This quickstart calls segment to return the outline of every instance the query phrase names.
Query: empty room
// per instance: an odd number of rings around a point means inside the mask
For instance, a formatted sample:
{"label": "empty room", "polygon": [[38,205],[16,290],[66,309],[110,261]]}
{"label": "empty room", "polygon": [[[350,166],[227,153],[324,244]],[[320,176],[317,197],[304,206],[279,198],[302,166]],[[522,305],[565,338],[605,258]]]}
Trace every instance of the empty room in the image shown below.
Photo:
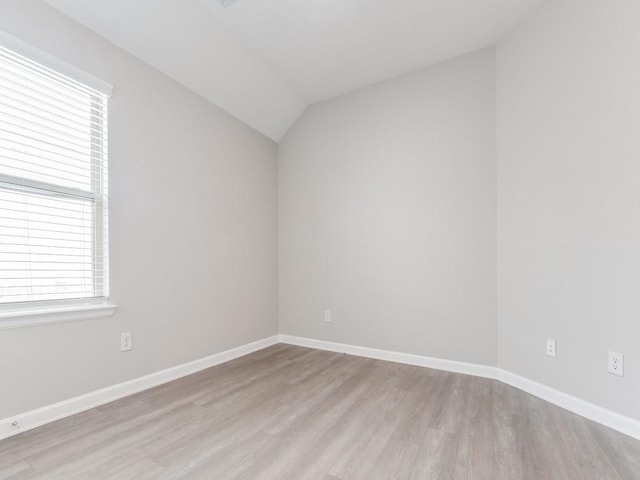
{"label": "empty room", "polygon": [[640,0],[0,0],[0,480],[640,480]]}

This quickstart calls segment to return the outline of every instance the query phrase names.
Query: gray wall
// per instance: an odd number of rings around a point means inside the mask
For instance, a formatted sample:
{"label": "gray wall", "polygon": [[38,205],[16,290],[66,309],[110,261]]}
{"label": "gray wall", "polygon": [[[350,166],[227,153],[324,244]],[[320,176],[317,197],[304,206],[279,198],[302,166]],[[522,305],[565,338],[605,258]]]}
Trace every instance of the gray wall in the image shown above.
{"label": "gray wall", "polygon": [[[640,54],[640,1],[553,0],[498,47],[498,141],[499,367],[640,420]],[[625,353],[625,378],[607,374],[607,350]],[[558,340],[558,357],[554,359],[545,355],[545,338]]]}
{"label": "gray wall", "polygon": [[[282,333],[365,346],[491,365],[496,365],[496,196],[495,173],[495,77],[494,50],[489,49],[309,107],[279,145],[279,213],[280,325]],[[323,322],[324,309],[332,309],[333,323]]]}
{"label": "gray wall", "polygon": [[[110,211],[112,300],[121,307],[113,318],[5,331],[0,331],[0,419],[278,333],[277,313],[276,144],[166,77],[38,1],[26,0],[1,0],[0,28],[114,85],[115,92],[110,105]],[[125,354],[119,351],[119,336],[121,331],[133,331],[134,350]]]}
{"label": "gray wall", "polygon": [[[96,35],[35,0],[0,0],[0,28],[116,86],[111,105],[111,297],[121,307],[113,318],[0,332],[0,419],[278,333],[278,252],[276,223],[279,227],[281,333],[465,361],[495,365],[632,417],[640,419],[640,144],[637,117],[640,110],[639,1],[554,0],[497,47],[497,160],[498,220],[496,225],[496,110],[494,50],[486,50],[312,106],[283,140],[279,154],[279,220],[276,211],[276,144]],[[606,373],[607,350],[625,352],[625,378]],[[119,333],[134,333],[134,351],[119,353]],[[544,355],[545,338],[558,339],[558,358]],[[333,310],[333,323],[323,323],[323,310]]]}

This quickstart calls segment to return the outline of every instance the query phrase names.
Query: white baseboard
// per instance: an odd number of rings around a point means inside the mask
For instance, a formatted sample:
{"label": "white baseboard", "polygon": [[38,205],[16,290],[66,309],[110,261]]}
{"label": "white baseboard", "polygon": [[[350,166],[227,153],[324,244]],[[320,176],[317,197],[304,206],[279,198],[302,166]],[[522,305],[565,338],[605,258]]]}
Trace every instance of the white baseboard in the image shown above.
{"label": "white baseboard", "polygon": [[640,421],[630,418],[563,392],[504,370],[498,370],[497,379],[502,382],[542,399],[576,414],[606,426],[636,439],[640,440]]}
{"label": "white baseboard", "polygon": [[640,440],[640,421],[622,415],[552,388],[498,368],[489,366],[441,359],[369,348],[287,335],[279,335],[282,343],[323,350],[418,366],[482,377],[497,380],[526,392],[569,411],[601,424],[634,438]]}
{"label": "white baseboard", "polygon": [[[0,440],[43,425],[186,376],[246,355],[278,343],[282,343],[388,361],[493,379],[497,380],[524,391],[567,410],[640,440],[640,421],[630,418],[544,385],[495,367],[370,348],[285,335],[279,335],[264,339],[194,361],[177,366],[41,408],[0,420]],[[19,427],[11,426],[14,421],[18,421]]]}
{"label": "white baseboard", "polygon": [[381,360],[423,367],[486,378],[495,379],[497,371],[495,367],[483,365],[417,355],[383,350],[351,345],[325,341],[287,335],[280,335],[280,339],[281,343],[347,354]]}
{"label": "white baseboard", "polygon": [[[173,367],[122,383],[108,387],[76,397],[51,405],[0,420],[0,440],[43,425],[81,412],[142,391],[229,361],[279,343],[279,336],[273,336],[200,359]],[[18,421],[18,428],[12,425],[13,421]]]}

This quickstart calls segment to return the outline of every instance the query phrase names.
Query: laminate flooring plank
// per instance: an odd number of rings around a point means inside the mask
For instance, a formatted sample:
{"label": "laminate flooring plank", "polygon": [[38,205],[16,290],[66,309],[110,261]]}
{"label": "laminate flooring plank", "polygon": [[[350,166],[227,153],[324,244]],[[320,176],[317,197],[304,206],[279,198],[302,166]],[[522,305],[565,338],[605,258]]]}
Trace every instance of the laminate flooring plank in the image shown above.
{"label": "laminate flooring plank", "polygon": [[434,429],[431,429],[426,432],[411,473],[410,480],[450,480],[453,476],[458,445],[458,437],[454,434]]}
{"label": "laminate flooring plank", "polygon": [[[338,478],[358,478],[364,472],[370,476],[372,471],[372,463],[376,461],[393,434],[398,422],[398,418],[390,417],[387,412],[387,408],[395,403],[398,396],[407,393],[385,384],[370,394],[375,396],[375,402],[370,402],[366,409],[360,408],[356,403],[355,408],[351,408],[337,421],[332,430],[325,435],[326,442],[320,442],[320,454],[311,461],[298,462],[297,471],[307,471],[317,469],[328,469],[328,473]],[[330,441],[326,450],[323,446]]]}
{"label": "laminate flooring plank", "polygon": [[494,447],[495,441],[494,430],[491,421],[482,419],[477,421],[473,428],[469,428],[459,433],[458,438],[453,478],[457,479],[484,480],[492,480],[496,477],[495,468]]}
{"label": "laminate flooring plank", "polygon": [[589,429],[593,431],[598,443],[607,456],[622,480],[635,480],[640,477],[640,452],[638,448],[638,441],[630,437],[618,433],[601,425],[586,420]]}
{"label": "laminate flooring plank", "polygon": [[121,469],[116,472],[112,470],[99,473],[98,474],[94,473],[80,477],[84,480],[156,480],[163,474],[164,469],[150,460],[146,459],[129,465],[125,468]]}
{"label": "laminate flooring plank", "polygon": [[[382,448],[385,444],[375,440],[388,437],[400,418],[393,414],[402,398],[409,392],[395,388],[395,377],[388,375],[393,368],[388,364],[377,362],[372,364],[366,378],[367,391],[364,396],[371,399],[366,405],[352,404],[314,444],[310,451],[289,468],[287,478],[304,478],[314,472],[329,469],[329,474],[339,478],[345,478],[350,472],[350,468],[361,463],[363,456],[371,458],[372,445],[377,443]],[[388,433],[380,434],[386,429]]]}
{"label": "laminate flooring plank", "polygon": [[112,423],[112,418],[95,409],[91,409],[73,416],[49,424],[45,427],[28,431],[16,436],[0,441],[0,467],[16,458],[24,458],[53,446],[63,444],[79,436]]}
{"label": "laminate flooring plank", "polygon": [[[364,478],[390,478],[399,471],[398,462],[405,458],[405,450],[411,450],[413,444],[405,439],[404,432],[411,418],[405,412],[412,412],[420,402],[420,397],[411,391],[397,388],[397,382],[390,381],[380,384],[380,390],[376,395],[380,401],[370,414],[371,419],[365,419],[365,424],[374,429],[370,435],[357,434],[358,442],[349,442],[350,449],[342,449],[341,455],[337,456],[330,473],[339,478],[347,479]],[[343,441],[348,441],[349,435],[343,435]]]}
{"label": "laminate flooring plank", "polygon": [[555,445],[559,436],[557,426],[554,421],[550,418],[543,402],[532,402],[530,406],[529,413],[523,420],[524,440],[529,447],[534,468],[537,478],[555,478],[559,480],[566,480],[571,478],[569,475],[576,470],[563,456],[563,451],[556,448],[548,448]]}
{"label": "laminate flooring plank", "polygon": [[[277,388],[269,397],[263,398],[257,398],[253,405],[243,411],[237,417],[237,421],[235,424],[231,421],[228,429],[225,433],[225,437],[252,434],[257,431],[262,430],[267,432],[280,425],[286,425],[292,422],[296,417],[291,417],[290,412],[297,410],[282,401],[282,398],[287,395],[286,389]],[[329,395],[342,385],[339,383],[332,382],[324,388],[325,394]],[[210,450],[208,455],[201,462],[209,462],[213,456],[214,459],[217,452]],[[166,457],[159,461],[168,461]],[[237,425],[244,428],[236,428]]]}
{"label": "laminate flooring plank", "polygon": [[202,423],[199,428],[178,442],[168,443],[154,449],[148,454],[151,458],[171,471],[188,472],[197,468],[200,464],[208,462],[212,458],[229,448],[242,443],[248,438],[252,437],[263,430],[263,424],[271,417],[265,416],[265,412],[269,412],[269,415],[281,415],[285,413],[287,407],[278,403],[277,399],[272,398],[253,405],[243,405],[230,416],[226,417],[219,415],[217,419]]}
{"label": "laminate flooring plank", "polygon": [[28,463],[22,460],[19,460],[12,463],[8,462],[0,471],[0,480],[25,480],[30,478],[34,476],[36,472]]}
{"label": "laminate flooring plank", "polygon": [[510,480],[514,479],[529,480],[537,480],[537,476],[533,462],[533,458],[528,444],[525,442],[526,434],[524,430],[527,424],[521,416],[505,411],[502,415],[497,415],[494,424],[494,458],[495,464],[496,480]]}
{"label": "laminate flooring plank", "polygon": [[274,439],[261,431],[227,443],[223,447],[211,452],[206,457],[202,457],[196,462],[179,465],[175,464],[165,468],[163,474],[158,476],[155,480],[176,480],[180,479],[199,480],[222,479],[231,478],[238,466],[251,459],[254,452]]}
{"label": "laminate flooring plank", "polygon": [[[323,434],[315,439],[308,451],[289,466],[287,473],[283,478],[302,478],[315,472],[328,470],[329,474],[340,478],[338,471],[340,462],[344,462],[355,451],[363,447],[381,426],[384,421],[384,409],[393,403],[393,399],[400,391],[390,386],[389,378],[381,374],[380,363],[376,362],[363,372],[365,376],[362,385],[364,389],[362,395],[356,396],[342,411],[338,411],[331,422],[325,423],[331,427],[324,430]],[[363,397],[372,399],[365,405],[361,405],[357,400]]]}
{"label": "laminate flooring plank", "polygon": [[359,369],[336,389],[319,404],[313,414],[298,418],[275,436],[276,441],[258,455],[253,463],[246,466],[245,470],[230,478],[235,479],[271,478],[275,479],[292,478],[303,478],[301,471],[310,469],[312,464],[321,464],[319,472],[325,472],[327,466],[324,462],[333,444],[348,439],[355,441],[351,436],[340,437],[337,433],[348,428],[357,429],[360,424],[357,420],[367,415],[371,407],[369,402],[363,405],[362,398],[373,398],[369,396],[376,388],[377,384],[368,367],[374,368],[374,362],[370,360],[361,364]]}
{"label": "laminate flooring plank", "polygon": [[[363,442],[360,448],[354,451],[348,461],[341,464],[335,475],[338,478],[345,480],[387,480],[398,476],[402,462],[407,460],[412,451],[417,454],[418,447],[403,439],[395,433],[395,425],[387,424],[378,430],[367,442]],[[412,463],[416,460],[414,456]]]}
{"label": "laminate flooring plank", "polygon": [[393,480],[409,480],[410,478],[420,450],[420,445],[408,441],[403,439],[402,441],[403,445],[394,470],[390,478]]}
{"label": "laminate flooring plank", "polygon": [[585,480],[600,480],[599,466],[609,472],[606,480],[620,480],[619,476],[608,457],[587,427],[585,419],[572,413],[555,409],[550,409],[549,414],[554,420],[557,426],[558,437],[564,448],[565,464],[571,466],[570,471],[566,471],[566,475],[573,475]]}
{"label": "laminate flooring plank", "polygon": [[449,374],[433,377],[428,388],[424,390],[419,389],[415,390],[414,402],[410,409],[409,417],[406,422],[405,427],[406,439],[411,442],[418,444],[422,444],[427,437],[428,432],[432,429],[432,425],[439,423],[445,404],[449,397],[451,390],[451,386],[448,381],[450,377]]}
{"label": "laminate flooring plank", "polygon": [[246,356],[56,422],[0,442],[0,480],[478,480],[640,480],[640,442],[501,383],[487,379],[347,355],[279,344]]}
{"label": "laminate flooring plank", "polygon": [[[165,464],[184,464],[184,459],[199,458],[199,463],[208,462],[210,458],[216,455],[220,447],[226,445],[229,438],[242,438],[242,436],[250,435],[260,430],[267,432],[280,425],[286,425],[294,421],[297,417],[292,418],[290,414],[292,407],[282,402],[281,397],[287,394],[286,390],[277,389],[269,397],[262,399],[256,399],[253,405],[248,406],[233,417],[227,419],[224,425],[217,425],[215,434],[205,432],[202,437],[215,440],[215,436],[220,436],[221,442],[209,442],[205,445],[199,440],[199,444],[183,443],[179,449],[174,451],[159,452],[158,462]],[[325,393],[328,397],[341,388],[341,383],[332,382],[325,387]],[[188,465],[183,465],[183,470],[197,468],[197,464],[192,462]],[[331,405],[336,395],[327,402]],[[318,414],[317,407],[314,414]],[[308,418],[304,414],[301,418]],[[323,401],[322,397],[317,401]]]}
{"label": "laminate flooring plank", "polygon": [[171,415],[177,415],[180,410],[184,412],[191,410],[190,406],[178,406],[173,409],[155,410],[140,402],[135,402],[132,406],[131,415],[127,416],[116,422],[109,423],[102,427],[88,432],[83,432],[75,437],[70,439],[63,443],[58,443],[50,447],[31,454],[26,459],[38,470],[46,471],[67,465],[79,456],[88,459],[94,456],[104,456],[114,449],[119,448],[137,431],[147,422],[155,423]]}
{"label": "laminate flooring plank", "polygon": [[190,405],[181,405],[173,408],[151,418],[145,417],[145,421],[131,421],[120,431],[101,435],[99,431],[89,442],[75,443],[72,448],[68,448],[62,451],[50,452],[46,457],[32,456],[28,459],[36,470],[49,472],[66,480],[72,480],[85,477],[90,474],[91,478],[101,476],[111,471],[115,474],[138,460],[137,456],[150,440],[166,434],[173,422],[182,423],[188,423],[204,418],[205,412],[201,409],[195,409]]}

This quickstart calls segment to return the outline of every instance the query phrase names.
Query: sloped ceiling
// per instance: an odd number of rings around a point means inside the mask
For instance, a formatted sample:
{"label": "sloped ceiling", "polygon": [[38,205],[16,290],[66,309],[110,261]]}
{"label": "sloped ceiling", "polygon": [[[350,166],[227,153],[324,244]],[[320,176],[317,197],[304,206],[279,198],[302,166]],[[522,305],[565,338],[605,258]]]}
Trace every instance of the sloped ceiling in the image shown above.
{"label": "sloped ceiling", "polygon": [[460,55],[492,45],[527,16],[541,0],[354,0],[240,0],[224,9],[217,0],[44,0],[49,4],[168,75],[272,139],[279,141],[307,105]]}

